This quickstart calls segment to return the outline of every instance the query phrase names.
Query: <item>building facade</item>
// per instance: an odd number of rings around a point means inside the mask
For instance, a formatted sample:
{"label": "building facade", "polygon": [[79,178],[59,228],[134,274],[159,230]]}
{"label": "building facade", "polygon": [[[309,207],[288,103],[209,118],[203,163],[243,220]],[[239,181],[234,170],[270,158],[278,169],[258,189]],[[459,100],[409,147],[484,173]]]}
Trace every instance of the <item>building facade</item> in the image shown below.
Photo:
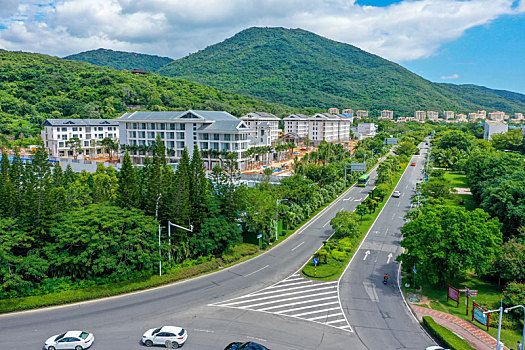
{"label": "building facade", "polygon": [[240,170],[244,170],[247,165],[247,158],[245,154],[249,147],[249,138],[253,131],[248,127],[244,121],[237,118],[226,112],[210,111],[190,111],[158,112],[150,112],[146,111],[127,113],[117,119],[119,127],[120,141],[122,146],[129,150],[133,162],[137,164],[143,164],[145,158],[149,153],[148,146],[152,146],[158,135],[165,145],[167,150],[167,160],[171,163],[178,162],[185,147],[186,147],[191,157],[195,144],[202,153],[202,157],[206,168],[211,169],[216,165],[220,165],[226,153],[235,153],[237,165]]}
{"label": "building facade", "polygon": [[350,129],[353,119],[354,118],[339,114],[319,113],[309,118],[309,130],[308,137],[314,145],[318,145],[322,141],[331,142],[348,141],[350,136]]}
{"label": "building facade", "polygon": [[495,121],[503,121],[505,118],[505,113],[501,111],[495,111],[497,112],[493,112],[489,113],[489,119]]}
{"label": "building facade", "polygon": [[302,114],[293,114],[289,116],[284,118],[283,117],[284,129],[284,134],[296,134],[302,138],[307,138],[309,133],[309,116]]}
{"label": "building facade", "polygon": [[487,120],[484,125],[484,140],[488,141],[492,139],[492,135],[497,134],[504,133],[508,132],[508,126],[505,122],[499,121],[493,121]]}
{"label": "building facade", "polygon": [[364,118],[369,116],[369,115],[368,111],[364,110],[359,110],[357,111],[356,112],[356,117],[359,118]]}
{"label": "building facade", "polygon": [[439,113],[436,111],[427,111],[427,117],[428,119],[433,121],[437,121],[439,117]]}
{"label": "building facade", "polygon": [[342,114],[346,114],[350,116],[354,116],[354,110],[352,109],[343,109],[342,112]]}
{"label": "building facade", "polygon": [[[91,159],[106,156],[106,149],[98,143],[107,137],[115,141],[118,137],[118,124],[116,120],[108,119],[47,119],[43,124],[43,129],[41,133],[45,146],[49,151],[49,155],[53,157],[73,157],[83,159]],[[80,147],[74,147],[72,139],[78,138],[80,143]]]}
{"label": "building facade", "polygon": [[356,125],[358,126],[353,128],[354,136],[359,140],[361,140],[367,138],[376,136],[377,132],[377,127],[378,126],[373,123],[360,123]]}
{"label": "building facade", "polygon": [[426,118],[426,112],[424,111],[415,111],[414,116],[415,120],[422,121],[424,121]]}
{"label": "building facade", "polygon": [[381,118],[384,119],[393,119],[394,115],[393,111],[389,110],[382,110],[381,113]]}
{"label": "building facade", "polygon": [[453,111],[444,111],[443,114],[443,118],[446,120],[454,119],[455,115],[455,112]]}
{"label": "building facade", "polygon": [[250,136],[250,143],[255,146],[271,146],[279,136],[279,124],[280,118],[270,113],[262,112],[251,112],[240,118],[252,130]]}

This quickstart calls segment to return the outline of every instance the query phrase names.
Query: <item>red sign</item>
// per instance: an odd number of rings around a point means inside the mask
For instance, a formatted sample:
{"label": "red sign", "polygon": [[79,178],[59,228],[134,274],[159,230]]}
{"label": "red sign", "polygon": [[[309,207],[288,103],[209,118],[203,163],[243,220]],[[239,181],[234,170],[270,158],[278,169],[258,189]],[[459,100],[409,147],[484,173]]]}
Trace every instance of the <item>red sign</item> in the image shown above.
{"label": "red sign", "polygon": [[456,288],[452,287],[454,286],[449,285],[448,287],[447,302],[451,299],[457,302],[457,307],[459,307],[460,297],[460,291]]}

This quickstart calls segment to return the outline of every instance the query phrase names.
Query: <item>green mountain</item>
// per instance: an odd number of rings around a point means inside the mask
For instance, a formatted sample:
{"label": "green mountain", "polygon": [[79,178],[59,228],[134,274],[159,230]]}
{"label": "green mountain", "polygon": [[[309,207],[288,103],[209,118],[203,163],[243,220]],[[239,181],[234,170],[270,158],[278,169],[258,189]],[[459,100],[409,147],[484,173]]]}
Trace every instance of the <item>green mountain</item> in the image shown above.
{"label": "green mountain", "polygon": [[48,118],[114,118],[132,109],[167,110],[205,109],[226,111],[239,116],[254,110],[267,111],[282,116],[292,112],[292,108],[258,100],[180,79],[174,79],[154,74],[140,75],[85,63],[39,54],[0,50],[0,133],[16,136],[25,135],[34,135],[39,132],[41,123]]}
{"label": "green mountain", "polygon": [[128,70],[139,69],[150,72],[154,72],[174,60],[170,58],[131,52],[115,51],[108,49],[98,48],[100,49],[87,51],[64,57],[66,59],[86,62],[100,66],[104,66],[121,70]]}
{"label": "green mountain", "polygon": [[525,95],[470,85],[437,84],[424,79],[399,65],[350,45],[330,40],[307,31],[299,29],[269,28],[249,28],[222,42],[170,63],[159,70],[159,74],[186,79],[237,93],[297,107],[307,107],[326,108],[333,107],[371,110],[376,117],[381,109],[391,109],[398,115],[413,115],[414,111],[419,109],[440,111],[451,110],[464,113],[480,109],[491,110],[502,110],[509,113],[525,111]]}

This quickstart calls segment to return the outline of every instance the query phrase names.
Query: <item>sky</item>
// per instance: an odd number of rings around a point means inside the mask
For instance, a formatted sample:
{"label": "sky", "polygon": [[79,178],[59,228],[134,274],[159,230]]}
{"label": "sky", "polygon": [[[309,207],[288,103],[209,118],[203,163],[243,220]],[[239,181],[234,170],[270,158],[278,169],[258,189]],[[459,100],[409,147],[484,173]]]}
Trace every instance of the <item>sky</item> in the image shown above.
{"label": "sky", "polygon": [[431,81],[459,84],[472,84],[525,93],[525,0],[23,0],[0,0],[0,48],[15,51],[38,52],[62,57],[71,54],[99,48],[137,52],[179,58],[225,39],[244,29],[254,26],[272,27],[301,28],[340,42],[351,44],[399,64]]}

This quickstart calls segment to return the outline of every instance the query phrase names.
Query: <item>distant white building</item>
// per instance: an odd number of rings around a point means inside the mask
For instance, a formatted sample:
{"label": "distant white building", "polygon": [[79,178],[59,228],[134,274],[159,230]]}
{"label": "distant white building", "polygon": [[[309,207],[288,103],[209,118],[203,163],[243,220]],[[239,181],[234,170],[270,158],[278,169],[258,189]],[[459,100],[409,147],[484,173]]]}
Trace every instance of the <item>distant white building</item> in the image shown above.
{"label": "distant white building", "polygon": [[293,114],[289,116],[284,118],[283,117],[284,129],[284,134],[296,134],[302,138],[307,138],[309,131],[309,116],[302,114]]}
{"label": "distant white building", "polygon": [[346,114],[352,116],[354,116],[354,110],[352,109],[343,109],[342,112],[342,114]]}
{"label": "distant white building", "polygon": [[381,113],[381,118],[384,119],[392,119],[394,118],[394,114],[393,111],[389,110],[382,110]]}
{"label": "distant white building", "polygon": [[443,117],[445,120],[454,119],[455,115],[455,112],[453,111],[444,111],[443,113]]}
{"label": "distant white building", "polygon": [[489,115],[489,119],[495,121],[503,121],[505,118],[505,113],[501,111],[495,111],[497,112],[492,112],[487,115]]}
{"label": "distant white building", "polygon": [[504,122],[500,121],[492,121],[488,120],[485,122],[484,129],[484,140],[488,141],[492,139],[492,135],[497,134],[504,133],[508,132],[508,126],[509,125]]}
{"label": "distant white building", "polygon": [[[104,147],[97,143],[105,138],[109,138],[115,140],[118,138],[118,124],[116,120],[110,119],[47,119],[43,124],[43,129],[41,133],[45,146],[48,150],[51,157],[77,157],[83,159],[91,159],[104,156],[105,152]],[[68,141],[77,137],[80,141],[80,145],[82,150],[80,154],[77,154],[77,150],[71,148]]]}
{"label": "distant white building", "polygon": [[345,116],[326,113],[319,113],[309,118],[309,129],[308,138],[312,141],[314,145],[318,145],[322,141],[330,142],[347,141],[349,140],[350,129],[352,122],[352,117]]}
{"label": "distant white building", "polygon": [[337,108],[329,108],[328,113],[333,114],[339,114],[339,109]]}
{"label": "distant white building", "polygon": [[250,141],[253,145],[260,146],[270,146],[277,140],[278,136],[279,123],[280,119],[276,116],[270,113],[262,112],[251,112],[242,117],[241,118],[252,131],[250,135]]}
{"label": "distant white building", "polygon": [[169,163],[175,163],[179,161],[185,147],[188,151],[191,157],[196,144],[200,151],[206,151],[202,156],[205,167],[210,170],[216,165],[220,165],[225,156],[220,154],[227,152],[236,154],[236,161],[240,170],[244,170],[247,165],[247,158],[245,154],[249,147],[249,138],[252,132],[245,122],[226,112],[216,111],[190,111],[167,111],[163,112],[141,111],[130,113],[126,113],[117,119],[119,126],[120,141],[129,151],[133,162],[137,164],[143,164],[145,156],[151,156],[147,146],[152,146],[158,135],[164,143],[167,151],[167,159]]}
{"label": "distant white building", "polygon": [[361,140],[367,138],[376,136],[377,132],[377,125],[373,123],[359,123],[356,127],[352,128],[355,137],[359,140]]}
{"label": "distant white building", "polygon": [[426,118],[426,113],[427,112],[419,110],[421,111],[415,111],[414,116],[415,120],[422,121],[424,121]]}
{"label": "distant white building", "polygon": [[439,117],[439,113],[435,111],[427,111],[427,117],[428,119],[433,121],[437,121]]}

